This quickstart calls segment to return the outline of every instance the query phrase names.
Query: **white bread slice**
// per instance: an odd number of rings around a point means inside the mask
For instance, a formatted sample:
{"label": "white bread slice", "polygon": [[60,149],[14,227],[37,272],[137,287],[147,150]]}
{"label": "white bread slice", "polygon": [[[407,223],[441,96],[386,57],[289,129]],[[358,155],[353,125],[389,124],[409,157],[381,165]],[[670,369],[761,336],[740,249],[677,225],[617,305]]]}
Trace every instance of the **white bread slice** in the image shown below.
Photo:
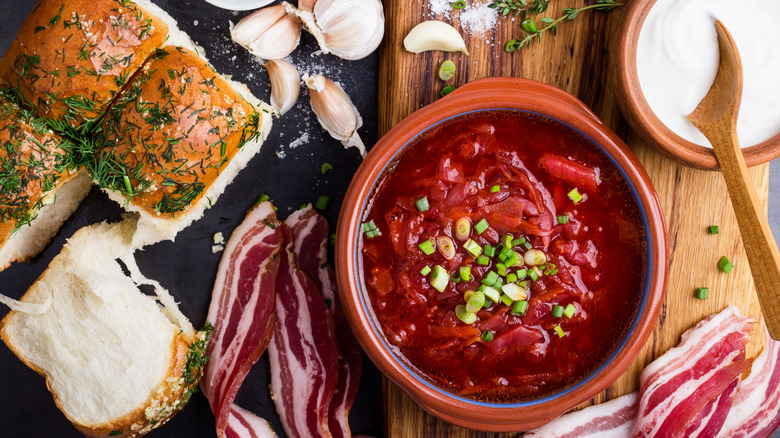
{"label": "white bread slice", "polygon": [[207,332],[196,332],[175,307],[159,305],[154,298],[141,292],[137,275],[127,276],[118,260],[122,260],[131,273],[138,271],[132,259],[132,237],[136,229],[137,218],[130,218],[116,224],[98,224],[83,228],[74,234],[62,251],[20,300],[25,303],[52,303],[41,315],[11,311],[0,323],[0,337],[23,362],[44,377],[58,407],[81,432],[88,436],[139,436],[164,423],[185,404],[198,382],[204,360]]}

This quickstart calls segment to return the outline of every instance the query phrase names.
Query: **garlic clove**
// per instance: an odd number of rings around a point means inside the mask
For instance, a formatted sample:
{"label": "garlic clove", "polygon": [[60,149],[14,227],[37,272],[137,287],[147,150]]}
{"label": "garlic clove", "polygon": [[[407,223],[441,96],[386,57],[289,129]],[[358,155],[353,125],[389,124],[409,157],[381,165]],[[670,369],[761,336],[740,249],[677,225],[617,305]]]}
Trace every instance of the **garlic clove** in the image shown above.
{"label": "garlic clove", "polygon": [[363,157],[367,156],[365,147],[356,131],[362,126],[362,119],[357,109],[342,88],[337,84],[321,75],[304,76],[304,81],[309,90],[310,99],[312,108],[320,123],[329,133],[333,137],[341,141],[347,148],[351,146],[357,147]]}
{"label": "garlic clove", "polygon": [[236,42],[246,48],[272,26],[286,15],[286,9],[281,5],[261,9],[247,16],[234,25],[230,23],[231,38]]}
{"label": "garlic clove", "polygon": [[420,23],[413,28],[404,39],[404,46],[407,51],[414,53],[419,53],[431,50],[437,50],[451,52],[459,51],[469,55],[463,38],[458,31],[449,24],[439,21],[432,20]]}
{"label": "garlic clove", "polygon": [[263,65],[268,72],[271,84],[271,105],[282,115],[286,113],[296,102],[300,92],[300,77],[298,72],[294,65],[283,59],[277,59],[269,61]]}
{"label": "garlic clove", "polygon": [[301,32],[301,24],[291,15],[286,15],[275,23],[267,30],[261,34],[258,38],[251,42],[248,47],[249,51],[256,56],[265,60],[270,60],[283,58],[291,53],[299,44]]}
{"label": "garlic clove", "polygon": [[347,60],[356,60],[364,58],[377,49],[384,35],[385,23],[382,3],[378,0],[318,0],[314,6],[314,15],[317,25],[323,34],[326,47],[333,54]]}

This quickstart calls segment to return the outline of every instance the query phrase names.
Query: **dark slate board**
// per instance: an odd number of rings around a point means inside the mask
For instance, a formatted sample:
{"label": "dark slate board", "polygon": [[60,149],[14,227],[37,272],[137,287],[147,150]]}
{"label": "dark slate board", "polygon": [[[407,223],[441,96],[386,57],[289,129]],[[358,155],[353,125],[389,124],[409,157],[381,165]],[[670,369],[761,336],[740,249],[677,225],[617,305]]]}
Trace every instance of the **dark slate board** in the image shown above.
{"label": "dark slate board", "polygon": [[[271,134],[260,152],[239,175],[204,217],[179,234],[174,242],[165,242],[150,246],[136,255],[141,271],[168,288],[180,304],[181,311],[198,327],[204,324],[220,254],[211,253],[213,235],[219,231],[228,237],[260,194],[268,194],[279,209],[279,218],[283,219],[306,202],[315,202],[320,195],[332,196],[332,202],[324,213],[334,231],[341,202],[350,181],[361,161],[356,149],[345,150],[342,145],[322,131],[309,107],[308,97],[304,86],[298,104],[283,117],[275,120]],[[17,359],[4,344],[0,343],[0,437],[81,437],[56,407],[43,379]],[[219,72],[247,84],[255,95],[267,101],[271,94],[266,71],[244,50],[229,40],[228,20],[235,22],[249,13],[222,10],[201,0],[157,0],[158,4],[178,20],[179,26],[204,48],[211,62]],[[366,145],[374,145],[377,133],[377,53],[361,61],[350,62],[328,55],[312,56],[318,49],[312,37],[304,32],[300,46],[291,57],[302,73],[324,73],[341,84],[352,98],[364,119],[364,125],[359,131]],[[30,263],[14,265],[0,274],[0,292],[18,299],[45,269],[67,239],[81,227],[104,220],[117,221],[123,211],[94,187],[78,210],[65,224],[50,246]],[[381,432],[380,373],[364,358],[363,378],[350,419],[353,432],[380,436]],[[186,408],[166,425],[147,436],[160,438],[216,436],[214,420],[205,397],[197,392]],[[267,356],[263,356],[246,379],[237,399],[238,404],[271,421],[280,436],[284,435],[268,391],[270,381]],[[34,1],[0,0],[0,54],[5,52],[26,17],[35,5]],[[323,177],[319,168],[327,161],[335,169]],[[3,305],[0,316],[7,312]]]}

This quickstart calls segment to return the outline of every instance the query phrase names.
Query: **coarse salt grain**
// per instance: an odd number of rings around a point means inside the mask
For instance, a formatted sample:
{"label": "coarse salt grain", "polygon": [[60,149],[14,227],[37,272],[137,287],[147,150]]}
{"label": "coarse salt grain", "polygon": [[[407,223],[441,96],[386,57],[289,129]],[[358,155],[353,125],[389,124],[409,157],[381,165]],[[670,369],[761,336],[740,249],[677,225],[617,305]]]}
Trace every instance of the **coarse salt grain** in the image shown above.
{"label": "coarse salt grain", "polygon": [[459,16],[461,26],[473,34],[481,34],[491,30],[495,27],[498,16],[497,9],[489,7],[490,3],[487,2],[476,5],[468,5]]}
{"label": "coarse salt grain", "polygon": [[448,14],[451,10],[451,3],[447,0],[429,0],[428,3],[430,10],[432,14],[437,15]]}

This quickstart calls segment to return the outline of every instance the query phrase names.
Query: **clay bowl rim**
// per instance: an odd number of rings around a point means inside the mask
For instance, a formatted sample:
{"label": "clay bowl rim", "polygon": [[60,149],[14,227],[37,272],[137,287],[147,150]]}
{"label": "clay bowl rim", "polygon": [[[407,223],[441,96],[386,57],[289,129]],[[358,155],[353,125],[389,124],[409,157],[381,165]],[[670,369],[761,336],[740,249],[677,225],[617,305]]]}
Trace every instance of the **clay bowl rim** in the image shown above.
{"label": "clay bowl rim", "polygon": [[[699,145],[684,139],[666,126],[655,114],[647,102],[640,86],[636,61],[639,36],[647,16],[657,0],[635,0],[629,7],[623,18],[616,38],[615,49],[613,56],[614,64],[612,68],[618,98],[623,100],[621,108],[630,125],[638,132],[642,138],[662,154],[696,168],[707,170],[719,170],[720,166],[715,156],[713,149]],[[768,162],[780,156],[780,132],[774,136],[758,144],[742,148],[746,163],[750,167]]]}
{"label": "clay bowl rim", "polygon": [[[399,386],[427,411],[451,423],[468,428],[497,432],[516,431],[538,427],[601,392],[626,370],[643,347],[654,327],[663,301],[668,267],[665,223],[654,188],[642,166],[621,140],[604,125],[577,99],[558,89],[533,81],[518,79],[495,78],[479,80],[463,87],[460,91],[423,108],[400,123],[379,141],[358,170],[347,192],[340,214],[336,252],[337,277],[343,306],[348,320],[356,336],[370,358],[383,373]],[[358,255],[361,237],[360,226],[368,202],[385,168],[418,136],[442,122],[466,113],[503,109],[536,113],[570,126],[587,137],[613,161],[627,181],[639,206],[646,233],[647,265],[643,295],[635,317],[618,347],[595,371],[578,383],[559,392],[528,401],[512,403],[488,403],[465,398],[439,388],[429,382],[396,354],[384,337],[363,288],[361,259]]]}

